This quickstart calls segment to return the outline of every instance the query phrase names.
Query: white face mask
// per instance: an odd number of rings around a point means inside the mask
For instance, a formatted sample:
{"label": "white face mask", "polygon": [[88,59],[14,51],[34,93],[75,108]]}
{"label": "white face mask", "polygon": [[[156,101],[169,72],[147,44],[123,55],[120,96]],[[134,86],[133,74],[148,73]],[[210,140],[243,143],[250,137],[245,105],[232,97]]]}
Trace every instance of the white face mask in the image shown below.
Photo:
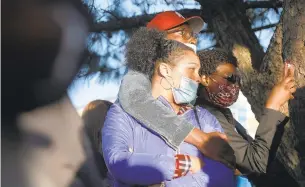
{"label": "white face mask", "polygon": [[193,44],[189,43],[184,43],[184,44],[192,49],[193,49],[193,50],[195,53],[196,55],[197,47],[197,46]]}
{"label": "white face mask", "polygon": [[180,83],[179,88],[172,87],[172,90],[174,99],[177,104],[193,104],[194,101],[196,101],[197,95],[197,91],[199,84],[195,81],[186,77],[182,76],[181,79]]}
{"label": "white face mask", "polygon": [[196,100],[197,96],[197,91],[199,84],[195,81],[184,76],[182,76],[180,82],[179,86],[177,89],[166,77],[165,79],[171,86],[171,87],[173,94],[174,99],[176,104],[189,104],[193,105]]}

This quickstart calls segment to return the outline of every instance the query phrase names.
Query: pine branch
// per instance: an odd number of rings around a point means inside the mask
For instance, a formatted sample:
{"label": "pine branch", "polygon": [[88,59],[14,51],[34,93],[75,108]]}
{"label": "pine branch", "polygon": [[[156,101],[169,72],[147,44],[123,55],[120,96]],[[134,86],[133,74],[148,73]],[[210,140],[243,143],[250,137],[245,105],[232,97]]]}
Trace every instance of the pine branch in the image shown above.
{"label": "pine branch", "polygon": [[282,7],[283,3],[284,2],[280,1],[274,0],[276,1],[248,1],[243,4],[245,4],[245,8],[247,9],[254,8],[278,8]]}
{"label": "pine branch", "polygon": [[252,31],[257,32],[255,31],[260,31],[261,30],[270,28],[275,27],[277,27],[275,26],[279,23],[273,23],[275,24],[271,24],[258,27],[252,29]]}
{"label": "pine branch", "polygon": [[[128,30],[140,27],[141,26],[145,26],[147,22],[149,22],[157,13],[155,14],[149,14],[131,17],[129,18],[119,18],[115,20],[105,21],[94,24],[90,31],[93,32],[112,32],[122,30]],[[177,11],[183,15],[183,16],[188,17],[196,15],[200,15],[201,11],[198,9],[185,9]]]}

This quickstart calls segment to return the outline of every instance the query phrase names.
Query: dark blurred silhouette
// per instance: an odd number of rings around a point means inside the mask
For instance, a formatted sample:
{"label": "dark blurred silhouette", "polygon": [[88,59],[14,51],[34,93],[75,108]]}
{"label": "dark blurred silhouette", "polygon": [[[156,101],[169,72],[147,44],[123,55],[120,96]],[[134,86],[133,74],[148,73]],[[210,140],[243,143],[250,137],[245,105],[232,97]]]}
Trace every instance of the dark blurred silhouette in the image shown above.
{"label": "dark blurred silhouette", "polygon": [[105,118],[107,114],[107,112],[109,108],[112,104],[111,102],[104,100],[95,100],[87,104],[82,113],[82,117],[84,121],[85,125],[85,129],[88,134],[89,137],[92,144],[93,148],[96,152],[100,152],[101,139],[100,135],[101,136],[100,132],[104,124]]}
{"label": "dark blurred silhouette", "polygon": [[65,0],[61,1],[57,0],[6,0],[2,2],[2,70],[2,106],[7,109],[1,113],[8,117],[13,117],[18,113],[31,110],[37,107],[46,105],[55,101],[62,97],[65,93],[67,88],[79,70],[81,63],[81,58],[86,42],[89,16],[85,7],[80,0]]}
{"label": "dark blurred silhouette", "polygon": [[2,110],[2,137],[2,185],[9,187],[42,187],[62,187],[70,185],[74,181],[75,175],[86,158],[83,146],[83,140],[87,138],[83,133],[83,123],[66,94],[66,90],[81,67],[82,57],[87,37],[87,31],[92,19],[81,0],[4,0],[2,4],[2,30],[1,34],[2,42]]}
{"label": "dark blurred silhouette", "polygon": [[[109,186],[108,182],[107,175],[108,170],[104,161],[101,150],[100,145],[101,147],[101,130],[104,124],[105,118],[108,110],[112,103],[108,101],[102,100],[94,100],[86,105],[82,114],[82,117],[84,121],[85,127],[85,133],[89,136],[85,136],[84,143],[85,151],[87,156],[86,160],[83,165],[80,169],[77,174],[78,179],[83,182],[83,186],[100,187],[102,183],[104,187]],[[76,184],[75,184],[75,186],[81,186]]]}

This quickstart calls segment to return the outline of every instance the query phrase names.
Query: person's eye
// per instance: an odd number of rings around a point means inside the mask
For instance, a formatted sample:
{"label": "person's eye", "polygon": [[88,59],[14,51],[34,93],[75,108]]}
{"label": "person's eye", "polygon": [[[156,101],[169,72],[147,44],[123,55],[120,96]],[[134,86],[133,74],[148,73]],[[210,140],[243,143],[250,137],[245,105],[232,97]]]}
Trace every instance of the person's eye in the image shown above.
{"label": "person's eye", "polygon": [[191,37],[198,38],[198,33],[193,33],[192,31],[191,36],[193,36]]}
{"label": "person's eye", "polygon": [[183,31],[179,31],[177,32],[179,35],[183,35]]}
{"label": "person's eye", "polygon": [[233,78],[231,77],[234,75],[230,74],[232,75],[227,75],[226,78],[227,79]]}

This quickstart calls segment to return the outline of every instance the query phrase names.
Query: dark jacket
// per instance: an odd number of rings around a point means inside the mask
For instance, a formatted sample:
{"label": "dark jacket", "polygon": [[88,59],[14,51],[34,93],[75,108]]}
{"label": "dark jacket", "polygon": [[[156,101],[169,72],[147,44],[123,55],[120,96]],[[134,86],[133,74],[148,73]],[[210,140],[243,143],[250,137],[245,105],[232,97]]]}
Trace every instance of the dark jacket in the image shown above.
{"label": "dark jacket", "polygon": [[279,112],[265,108],[261,117],[259,125],[256,132],[255,139],[248,135],[244,127],[234,119],[230,109],[223,109],[211,106],[205,103],[201,105],[215,116],[219,121],[229,139],[229,143],[235,152],[237,168],[244,174],[248,172],[252,173],[247,177],[258,187],[268,187],[272,186],[283,187],[289,186],[294,187],[298,186],[294,179],[292,178],[283,165],[276,157],[276,152],[281,142],[281,139],[284,132],[284,127],[289,119]]}
{"label": "dark jacket", "polygon": [[[217,118],[225,132],[229,140],[229,143],[235,152],[236,160],[237,167],[243,174],[251,172],[260,173],[266,173],[268,163],[270,159],[269,155],[274,136],[276,132],[278,125],[285,119],[285,115],[280,112],[270,109],[265,108],[260,119],[260,123],[258,127],[256,132],[255,139],[252,138],[241,124],[235,120],[229,108],[221,108],[206,104],[199,104],[211,113]],[[200,100],[197,102],[200,103]]]}

